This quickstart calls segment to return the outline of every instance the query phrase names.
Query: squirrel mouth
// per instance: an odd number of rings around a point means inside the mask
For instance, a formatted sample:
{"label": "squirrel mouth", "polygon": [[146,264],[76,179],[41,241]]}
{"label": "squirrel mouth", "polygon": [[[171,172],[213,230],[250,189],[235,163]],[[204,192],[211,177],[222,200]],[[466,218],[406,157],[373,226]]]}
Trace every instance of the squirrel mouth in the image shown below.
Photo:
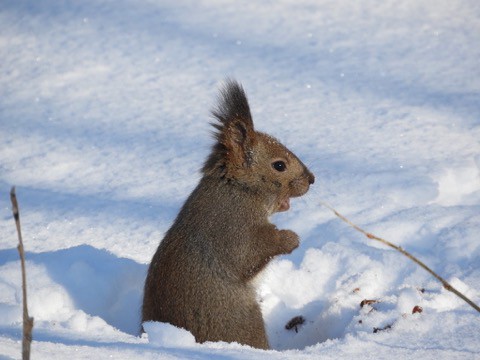
{"label": "squirrel mouth", "polygon": [[280,200],[280,203],[279,201],[277,212],[283,212],[289,210],[290,206],[290,201],[289,197],[287,197],[285,198]]}

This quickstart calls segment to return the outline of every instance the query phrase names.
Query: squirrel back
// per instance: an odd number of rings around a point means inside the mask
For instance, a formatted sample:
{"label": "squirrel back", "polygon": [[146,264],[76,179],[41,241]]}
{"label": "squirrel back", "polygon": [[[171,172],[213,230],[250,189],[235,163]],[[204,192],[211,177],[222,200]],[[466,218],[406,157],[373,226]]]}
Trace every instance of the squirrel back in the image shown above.
{"label": "squirrel back", "polygon": [[254,130],[248,102],[243,88],[235,81],[228,81],[222,90],[218,108],[212,112],[219,123],[214,124],[216,142],[203,167],[203,177],[184,205],[153,256],[145,281],[142,320],[167,322],[191,331],[198,342],[211,341],[237,342],[259,348],[268,349],[268,342],[262,316],[251,280],[263,269],[275,255],[291,253],[299,244],[298,236],[292,230],[279,230],[267,220],[272,213],[289,210],[290,198],[304,195],[314,181],[314,176],[296,156],[271,136]]}

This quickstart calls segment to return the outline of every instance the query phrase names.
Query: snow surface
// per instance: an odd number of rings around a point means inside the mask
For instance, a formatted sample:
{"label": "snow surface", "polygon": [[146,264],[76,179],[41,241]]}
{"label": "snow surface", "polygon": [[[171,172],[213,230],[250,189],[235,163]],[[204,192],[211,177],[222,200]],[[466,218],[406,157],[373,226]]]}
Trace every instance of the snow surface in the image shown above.
{"label": "snow surface", "polygon": [[[479,1],[364,1],[292,0],[256,2],[123,0],[107,1],[2,0],[0,4],[0,325],[0,359],[21,357],[21,281],[16,236],[8,194],[11,186],[16,184],[27,256],[29,307],[35,321],[32,359],[94,358],[299,359],[379,358],[480,359],[480,314],[438,284],[429,274],[398,253],[363,237],[318,203],[325,200],[362,227],[409,250],[476,302],[480,303],[480,9]],[[279,227],[296,230],[303,242],[293,254],[275,260],[259,280],[258,291],[273,351],[262,351],[235,344],[214,343],[194,344],[190,333],[166,324],[148,323],[148,335],[138,336],[142,287],[149,260],[186,197],[199,179],[199,171],[211,145],[209,118],[219,84],[227,75],[240,80],[248,92],[256,127],[279,138],[308,164],[318,180],[306,196],[293,202],[291,211],[272,218]],[[295,316],[304,316],[305,323],[287,331],[284,325]],[[380,301],[360,308],[363,299]],[[420,306],[424,312],[412,314],[413,307]]]}

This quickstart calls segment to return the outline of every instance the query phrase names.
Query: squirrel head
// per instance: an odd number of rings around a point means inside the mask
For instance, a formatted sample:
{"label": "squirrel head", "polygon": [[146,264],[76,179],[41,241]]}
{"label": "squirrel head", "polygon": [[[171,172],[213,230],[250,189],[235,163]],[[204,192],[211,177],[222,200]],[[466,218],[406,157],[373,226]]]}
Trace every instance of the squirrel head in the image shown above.
{"label": "squirrel head", "polygon": [[212,113],[218,122],[213,124],[216,130],[215,135],[216,140],[211,153],[203,167],[203,173],[208,176],[218,176],[261,196],[269,213],[285,211],[290,207],[289,198],[304,195],[315,180],[314,176],[302,162],[289,150],[273,137],[264,133],[255,131],[246,94],[241,85],[232,80],[227,80],[220,92],[218,107]]}

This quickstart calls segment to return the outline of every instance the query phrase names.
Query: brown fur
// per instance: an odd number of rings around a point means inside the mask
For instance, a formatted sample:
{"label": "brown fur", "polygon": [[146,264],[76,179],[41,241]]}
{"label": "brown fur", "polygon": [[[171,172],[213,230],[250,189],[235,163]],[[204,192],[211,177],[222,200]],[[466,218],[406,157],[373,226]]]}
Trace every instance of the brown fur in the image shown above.
{"label": "brown fur", "polygon": [[[289,210],[289,198],[304,195],[314,181],[314,176],[298,158],[275,139],[254,129],[246,96],[242,87],[234,81],[227,81],[221,95],[218,109],[213,112],[219,123],[215,124],[217,141],[203,168],[203,178],[187,200],[153,257],[145,283],[142,316],[142,321],[154,321],[167,322],[191,331],[198,342],[211,341],[236,342],[265,350],[269,347],[262,316],[251,280],[265,267],[273,256],[291,253],[299,244],[298,236],[292,230],[279,230],[267,220],[273,212]],[[284,171],[275,170],[273,164],[281,160],[287,166]]]}

